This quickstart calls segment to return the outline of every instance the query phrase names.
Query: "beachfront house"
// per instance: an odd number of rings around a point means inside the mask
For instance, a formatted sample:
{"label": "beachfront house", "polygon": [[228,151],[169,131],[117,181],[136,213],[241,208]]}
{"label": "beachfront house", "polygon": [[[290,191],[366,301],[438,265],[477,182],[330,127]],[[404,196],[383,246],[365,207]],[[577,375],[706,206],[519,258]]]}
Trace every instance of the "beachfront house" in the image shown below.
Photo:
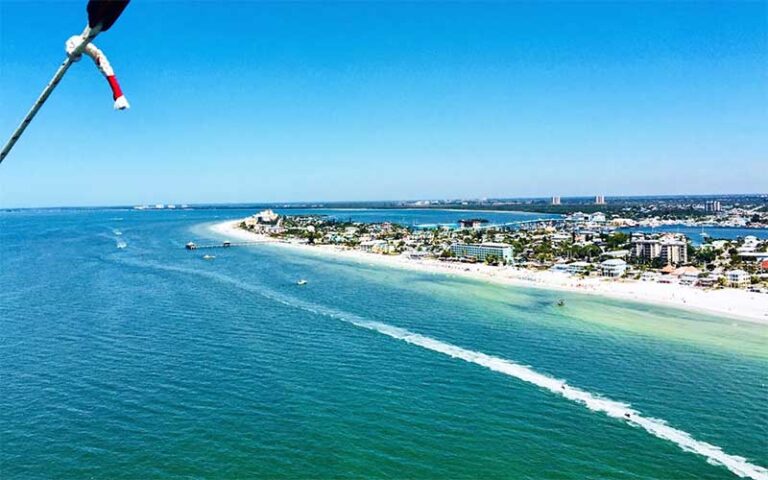
{"label": "beachfront house", "polygon": [[698,279],[698,286],[707,288],[715,286],[719,283],[720,275],[717,274],[709,273],[709,274]]}
{"label": "beachfront house", "polygon": [[582,274],[586,273],[591,265],[589,262],[581,261],[578,261],[567,264],[568,272],[572,275]]}
{"label": "beachfront house", "polygon": [[359,244],[359,248],[363,251],[371,253],[381,253],[379,254],[389,253],[389,246],[387,240],[367,240],[369,241],[364,241]]}
{"label": "beachfront house", "polygon": [[739,288],[747,286],[750,282],[750,277],[748,273],[743,270],[738,269],[727,271],[725,274],[728,285],[732,287]]}
{"label": "beachfront house", "polygon": [[651,282],[656,282],[661,278],[661,274],[659,272],[653,271],[647,271],[643,273],[642,272],[641,279],[642,281]]}
{"label": "beachfront house", "polygon": [[700,270],[696,268],[691,266],[677,268],[673,274],[673,275],[678,276],[680,285],[695,285],[698,283],[701,272]]}
{"label": "beachfront house", "polygon": [[601,272],[602,276],[608,277],[615,278],[623,276],[626,272],[627,268],[627,263],[623,260],[616,258],[606,260],[601,263]]}
{"label": "beachfront house", "polygon": [[570,273],[569,270],[569,265],[565,263],[557,263],[550,267],[550,271],[558,273]]}

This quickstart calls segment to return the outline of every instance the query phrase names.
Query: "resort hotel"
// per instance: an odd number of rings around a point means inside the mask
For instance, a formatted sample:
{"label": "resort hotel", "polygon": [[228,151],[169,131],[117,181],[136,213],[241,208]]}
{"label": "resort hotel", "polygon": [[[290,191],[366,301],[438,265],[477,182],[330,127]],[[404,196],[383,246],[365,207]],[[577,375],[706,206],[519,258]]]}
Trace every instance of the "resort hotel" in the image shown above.
{"label": "resort hotel", "polygon": [[452,244],[449,249],[453,255],[460,258],[469,258],[484,262],[488,257],[494,257],[504,264],[513,264],[513,249],[511,245],[503,243],[493,243],[489,242],[480,244]]}

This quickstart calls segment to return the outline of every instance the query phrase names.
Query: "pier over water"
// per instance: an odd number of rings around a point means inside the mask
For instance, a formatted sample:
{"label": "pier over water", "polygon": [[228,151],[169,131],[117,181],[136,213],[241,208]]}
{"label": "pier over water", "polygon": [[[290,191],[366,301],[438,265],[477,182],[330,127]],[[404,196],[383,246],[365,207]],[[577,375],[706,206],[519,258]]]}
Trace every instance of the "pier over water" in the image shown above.
{"label": "pier over water", "polygon": [[262,244],[265,242],[252,241],[254,242],[235,242],[226,241],[216,244],[201,244],[199,245],[193,242],[190,242],[185,245],[185,249],[190,250],[208,249],[221,248],[226,248],[242,246],[248,246]]}

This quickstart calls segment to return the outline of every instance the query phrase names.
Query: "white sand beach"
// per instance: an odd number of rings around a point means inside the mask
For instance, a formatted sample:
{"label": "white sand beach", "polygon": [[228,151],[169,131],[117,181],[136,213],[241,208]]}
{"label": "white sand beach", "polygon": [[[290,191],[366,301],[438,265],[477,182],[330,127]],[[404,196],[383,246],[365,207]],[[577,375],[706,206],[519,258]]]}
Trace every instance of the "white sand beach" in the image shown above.
{"label": "white sand beach", "polygon": [[276,240],[267,236],[245,231],[238,226],[242,220],[236,220],[212,224],[209,230],[223,237],[232,240],[268,243],[322,255],[331,255],[365,263],[372,263],[406,269],[456,275],[499,284],[567,291],[679,308],[738,319],[768,325],[768,295],[731,288],[708,290],[689,286],[632,280],[614,280],[597,277],[582,279],[565,274],[546,271],[537,271],[512,267],[498,267],[479,264],[452,263],[431,259],[413,259],[403,255],[382,255],[328,245],[310,245]]}

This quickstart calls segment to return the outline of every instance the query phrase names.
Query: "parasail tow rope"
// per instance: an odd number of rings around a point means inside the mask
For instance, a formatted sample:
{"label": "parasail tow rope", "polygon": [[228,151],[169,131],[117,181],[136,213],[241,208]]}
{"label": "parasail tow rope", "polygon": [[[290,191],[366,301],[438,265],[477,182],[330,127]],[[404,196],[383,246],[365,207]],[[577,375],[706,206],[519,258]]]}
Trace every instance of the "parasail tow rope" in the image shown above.
{"label": "parasail tow rope", "polygon": [[68,54],[40,95],[0,152],[0,163],[2,162],[18,140],[32,120],[56,87],[73,62],[75,57],[79,57],[85,49],[88,44],[100,33],[101,29],[100,24],[93,28],[87,26],[81,35],[82,42]]}
{"label": "parasail tow rope", "polygon": [[[69,38],[66,43],[66,51],[69,57],[75,62],[80,61],[81,55],[75,52],[80,52],[84,53],[90,57],[108,81],[113,94],[114,106],[115,110],[122,110],[130,108],[129,104],[121,89],[114,72],[105,54],[92,43],[86,41],[82,35],[76,35]],[[81,44],[86,44],[82,49]]]}
{"label": "parasail tow rope", "polygon": [[124,110],[129,108],[128,102],[121,90],[111,66],[103,52],[91,43],[99,33],[109,30],[123,12],[130,0],[89,0],[86,9],[88,20],[88,24],[81,35],[72,37],[66,42],[66,57],[33,105],[11,136],[0,152],[0,164],[4,160],[67,71],[72,64],[80,59],[83,53],[92,58],[101,72],[107,79],[112,90],[115,109]]}

